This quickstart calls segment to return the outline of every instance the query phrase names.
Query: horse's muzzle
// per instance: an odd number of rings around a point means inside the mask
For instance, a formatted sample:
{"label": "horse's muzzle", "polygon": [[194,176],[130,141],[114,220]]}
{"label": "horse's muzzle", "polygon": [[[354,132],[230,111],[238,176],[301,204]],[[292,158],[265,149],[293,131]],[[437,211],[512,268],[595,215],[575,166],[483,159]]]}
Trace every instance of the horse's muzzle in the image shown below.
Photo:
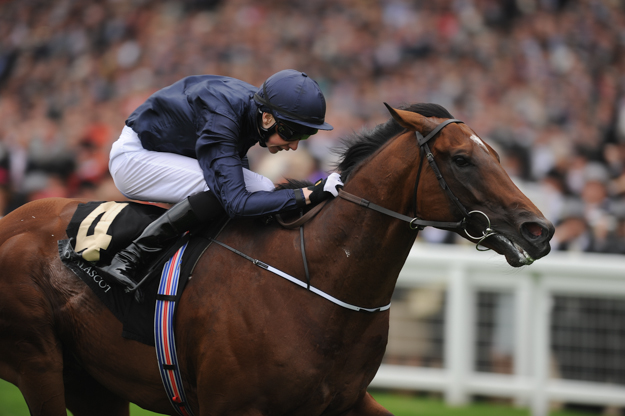
{"label": "horse's muzzle", "polygon": [[550,252],[549,242],[553,236],[555,231],[555,228],[551,222],[545,219],[536,219],[533,221],[528,221],[521,224],[520,229],[521,234],[526,241],[537,251],[533,254],[538,258],[543,257]]}

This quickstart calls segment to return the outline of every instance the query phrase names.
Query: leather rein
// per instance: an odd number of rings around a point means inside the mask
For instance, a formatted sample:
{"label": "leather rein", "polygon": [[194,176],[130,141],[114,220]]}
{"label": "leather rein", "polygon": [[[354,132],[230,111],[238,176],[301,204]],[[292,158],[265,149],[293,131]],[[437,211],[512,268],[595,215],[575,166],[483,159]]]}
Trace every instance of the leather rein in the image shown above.
{"label": "leather rein", "polygon": [[[410,228],[418,231],[428,226],[447,229],[462,229],[468,237],[477,240],[476,248],[481,251],[480,244],[484,239],[495,234],[491,226],[489,217],[483,212],[478,210],[468,211],[452,191],[441,174],[428,144],[443,128],[453,123],[464,123],[457,119],[449,119],[437,125],[425,138],[419,131],[414,132],[421,151],[420,163],[414,189],[414,207],[415,217],[410,217],[388,209],[340,189],[338,196],[357,205],[373,210],[408,223]],[[459,209],[463,216],[461,220],[456,222],[430,221],[421,219],[416,216],[417,208],[417,194],[424,158],[426,158],[435,175],[440,186],[450,199]],[[466,229],[471,214],[481,214],[486,218],[488,225],[481,236],[476,237],[471,235]],[[288,223],[284,222],[280,216],[276,216],[277,221],[285,228],[292,229],[300,227],[318,213],[323,207],[327,200],[313,208],[295,221]]]}
{"label": "leather rein", "polygon": [[[417,231],[429,226],[444,228],[463,229],[468,236],[479,241],[476,246],[479,251],[479,244],[486,238],[496,233],[490,227],[490,220],[482,211],[468,211],[453,193],[445,181],[434,159],[429,147],[428,142],[440,132],[443,128],[451,123],[464,123],[455,119],[449,119],[437,126],[434,130],[424,137],[419,132],[415,131],[416,137],[421,150],[421,157],[414,189],[414,209],[415,215],[417,210],[417,193],[424,157],[427,157],[428,161],[434,172],[441,187],[458,207],[464,216],[460,221],[454,222],[428,221],[420,219],[416,216],[413,218],[382,207],[367,200],[348,193],[340,189],[338,196],[346,200],[361,206],[409,223],[410,228]],[[311,285],[304,241],[304,224],[318,213],[326,204],[327,200],[315,206],[296,220],[290,223],[285,223],[279,214],[276,217],[277,222],[284,227],[290,229],[299,228],[301,249],[306,281],[306,283],[282,271],[259,260],[251,257],[236,249],[213,238],[209,238],[213,242],[250,261],[255,265],[284,278],[318,295],[335,304],[352,311],[373,313],[387,311],[392,304],[374,308],[366,308],[346,303],[318,289]],[[480,238],[472,237],[466,230],[466,225],[471,214],[479,213],[485,216],[488,221],[488,226]]]}

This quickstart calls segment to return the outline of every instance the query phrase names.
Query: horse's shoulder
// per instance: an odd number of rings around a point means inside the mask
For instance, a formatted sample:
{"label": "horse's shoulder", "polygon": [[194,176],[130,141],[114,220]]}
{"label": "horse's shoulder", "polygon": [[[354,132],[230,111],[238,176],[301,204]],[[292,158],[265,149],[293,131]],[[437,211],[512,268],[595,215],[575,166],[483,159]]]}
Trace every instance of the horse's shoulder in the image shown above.
{"label": "horse's shoulder", "polygon": [[26,233],[35,235],[40,234],[52,233],[55,235],[64,234],[65,228],[71,219],[78,205],[87,201],[86,200],[65,198],[45,198],[29,202],[17,208],[9,213],[0,220],[0,240],[3,241],[12,236]]}

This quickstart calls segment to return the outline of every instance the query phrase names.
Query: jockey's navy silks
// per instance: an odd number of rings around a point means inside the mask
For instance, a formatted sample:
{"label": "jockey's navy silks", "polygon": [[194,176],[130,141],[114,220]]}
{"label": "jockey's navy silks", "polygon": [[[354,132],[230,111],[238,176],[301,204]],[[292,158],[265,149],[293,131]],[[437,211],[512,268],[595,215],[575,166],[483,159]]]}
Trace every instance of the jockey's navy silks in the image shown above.
{"label": "jockey's navy silks", "polygon": [[259,108],[253,97],[258,88],[234,78],[211,75],[200,75],[187,77],[155,93],[133,112],[126,121],[126,125],[133,129],[138,135],[144,148],[153,151],[173,153],[197,159],[209,188],[219,199],[230,217],[263,215],[297,207],[293,190],[247,192],[241,168],[247,166],[245,156],[250,148],[261,139],[256,120]]}

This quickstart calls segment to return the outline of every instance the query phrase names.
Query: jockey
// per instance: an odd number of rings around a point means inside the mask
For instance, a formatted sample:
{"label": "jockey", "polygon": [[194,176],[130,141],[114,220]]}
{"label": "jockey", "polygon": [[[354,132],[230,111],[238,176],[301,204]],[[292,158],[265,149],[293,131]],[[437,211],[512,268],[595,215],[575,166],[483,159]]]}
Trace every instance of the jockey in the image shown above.
{"label": "jockey", "polygon": [[273,154],[283,150],[296,150],[299,142],[322,130],[333,130],[332,126],[325,121],[326,103],[318,84],[304,73],[293,70],[283,70],[269,77],[259,89],[247,83],[230,77],[210,75],[189,76],[153,94],[129,116],[119,138],[113,145],[110,155],[109,168],[117,188],[130,199],[176,204],[147,227],[143,233],[126,248],[115,255],[110,265],[101,268],[112,281],[132,287],[135,272],[150,261],[175,237],[210,220],[224,211],[232,218],[265,215],[317,203],[338,194],[337,187],[343,185],[337,172],[309,188],[276,190],[271,180],[249,170],[246,152],[257,143]]}

